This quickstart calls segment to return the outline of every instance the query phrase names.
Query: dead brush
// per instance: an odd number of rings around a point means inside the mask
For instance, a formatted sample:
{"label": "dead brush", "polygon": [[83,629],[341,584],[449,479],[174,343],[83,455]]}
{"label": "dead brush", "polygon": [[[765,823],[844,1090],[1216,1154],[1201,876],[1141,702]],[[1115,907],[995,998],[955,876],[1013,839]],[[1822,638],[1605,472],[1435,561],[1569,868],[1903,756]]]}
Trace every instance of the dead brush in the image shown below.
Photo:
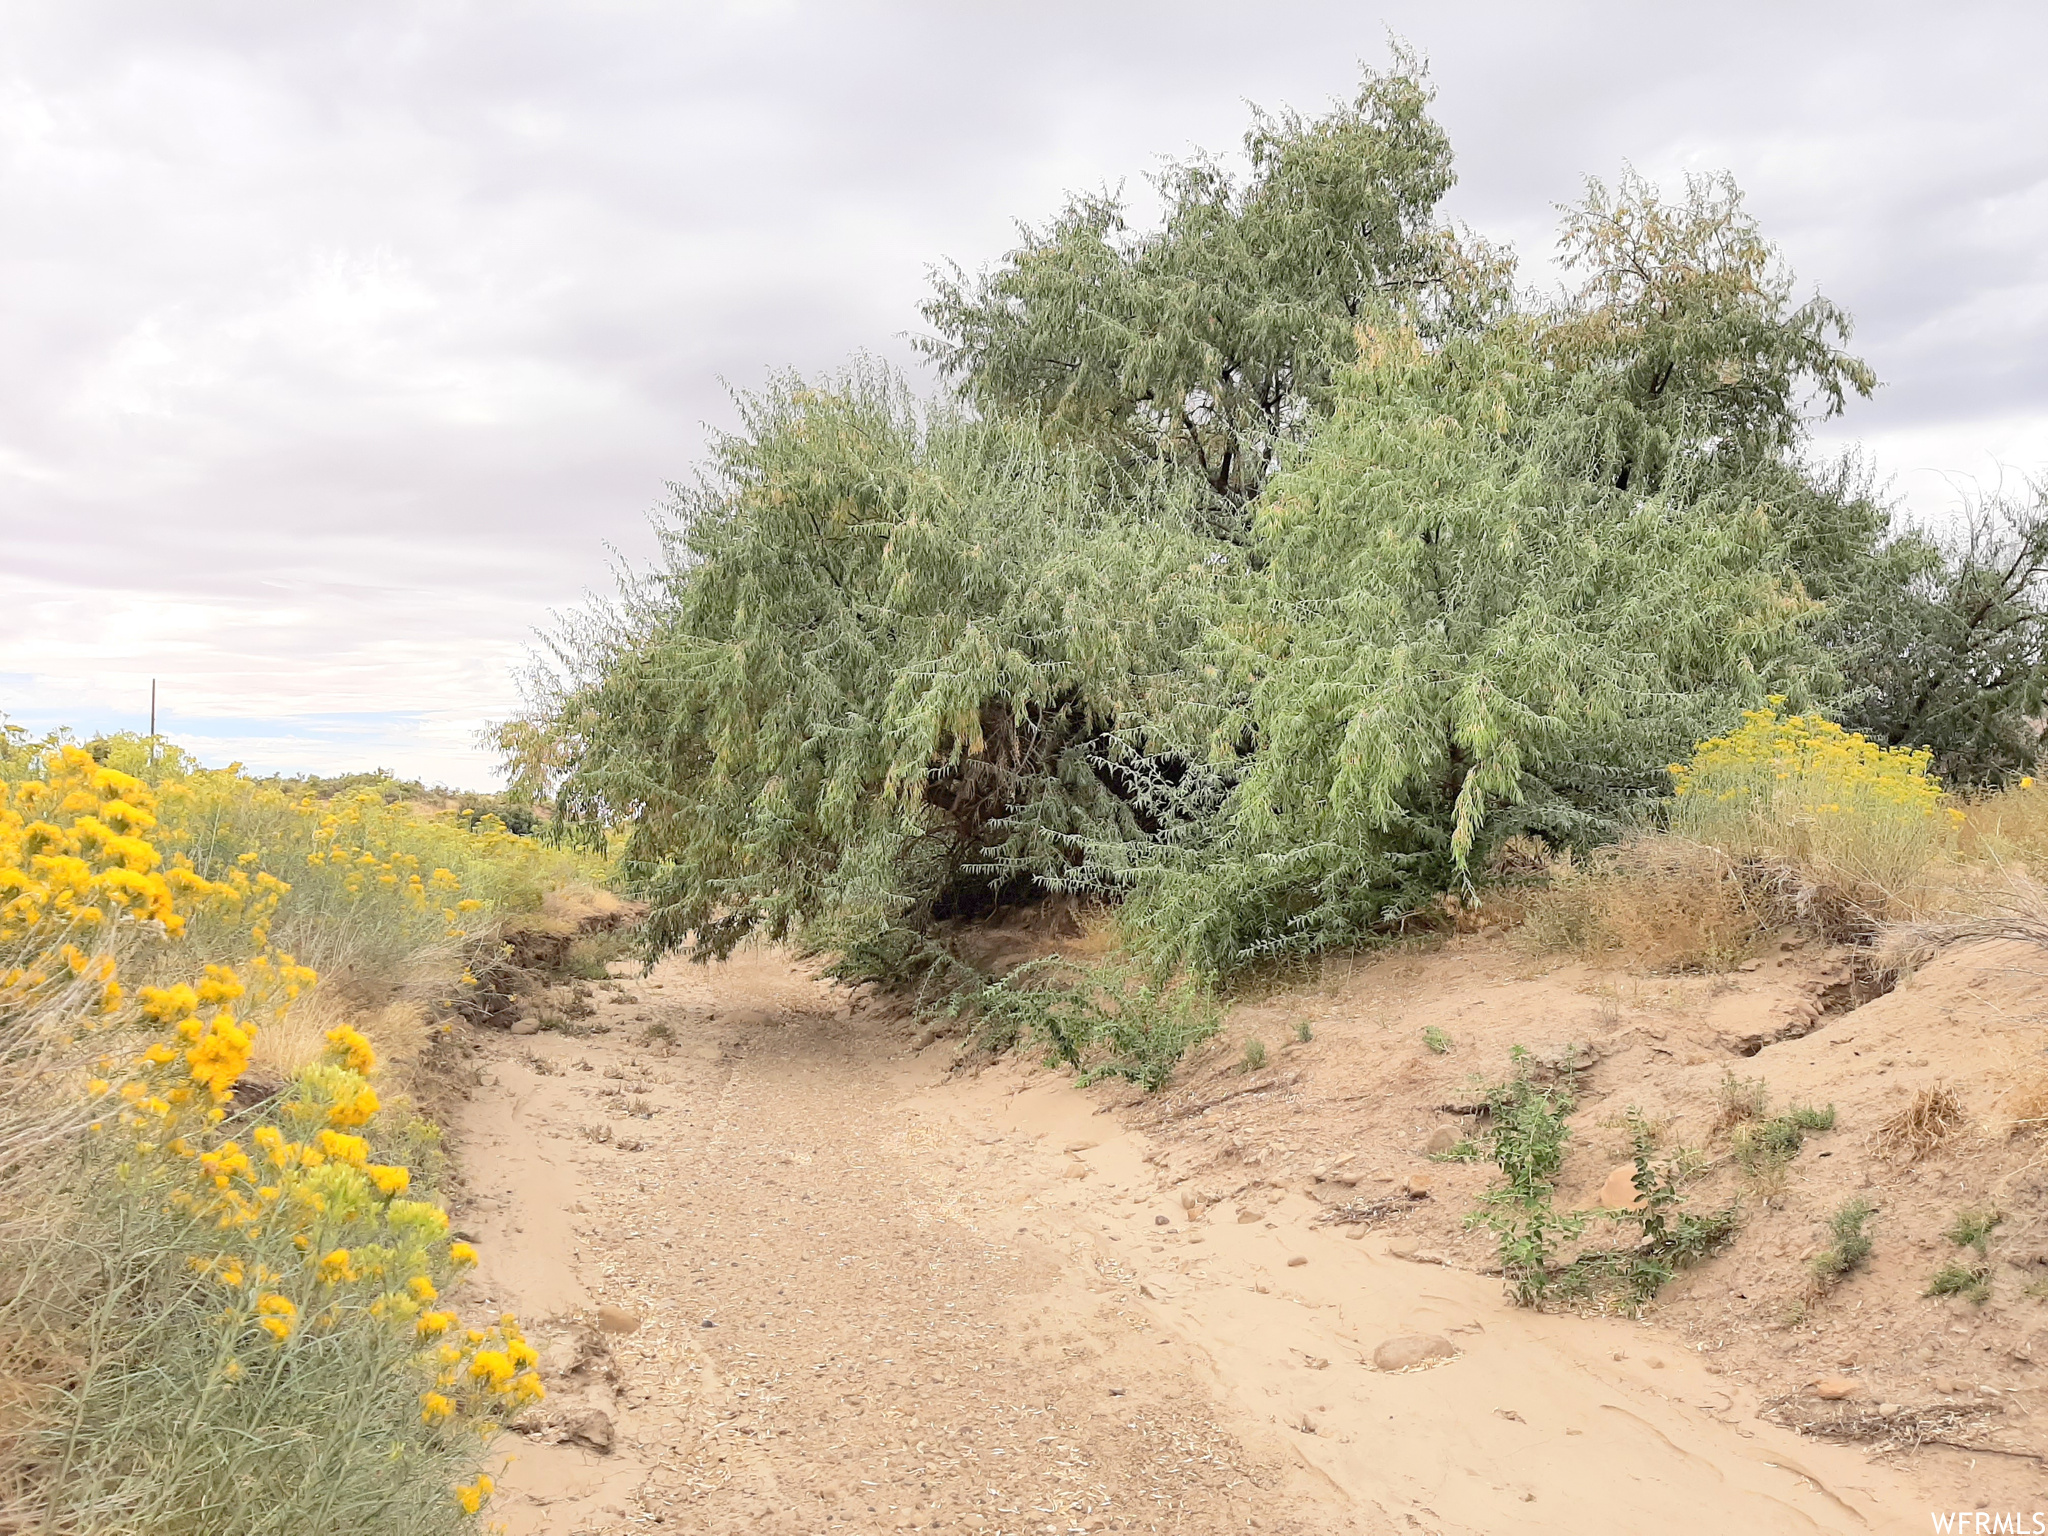
{"label": "dead brush", "polygon": [[1733,860],[1713,847],[1684,838],[1646,834],[1598,852],[1579,863],[1562,856],[1552,860],[1550,885],[1526,898],[1523,941],[1540,951],[1623,958],[1637,965],[1664,971],[1726,970],[1732,966],[1770,922],[1771,912],[1754,901]]}
{"label": "dead brush", "polygon": [[1880,937],[1880,953],[1896,969],[1909,969],[1925,962],[1941,949],[1958,943],[2005,940],[2048,948],[2048,888],[2023,869],[2006,868],[1991,882],[1975,881],[1946,893],[1952,900],[1966,888],[1967,911],[1953,906],[1948,911],[1886,925]]}
{"label": "dead brush", "polygon": [[1967,1120],[1963,1105],[1953,1090],[1944,1084],[1921,1089],[1910,1104],[1884,1121],[1873,1135],[1871,1145],[1875,1154],[1883,1160],[1912,1164],[1922,1159],[1943,1143],[1966,1127]]}
{"label": "dead brush", "polygon": [[2010,1455],[2025,1454],[1988,1442],[1985,1436],[1996,1431],[1993,1408],[1944,1404],[1817,1411],[1796,1395],[1786,1394],[1768,1400],[1760,1417],[1810,1437],[1864,1445],[1874,1456],[1934,1444],[1974,1452]]}
{"label": "dead brush", "polygon": [[2048,1069],[2036,1069],[2023,1077],[2000,1101],[2009,1136],[2048,1133]]}

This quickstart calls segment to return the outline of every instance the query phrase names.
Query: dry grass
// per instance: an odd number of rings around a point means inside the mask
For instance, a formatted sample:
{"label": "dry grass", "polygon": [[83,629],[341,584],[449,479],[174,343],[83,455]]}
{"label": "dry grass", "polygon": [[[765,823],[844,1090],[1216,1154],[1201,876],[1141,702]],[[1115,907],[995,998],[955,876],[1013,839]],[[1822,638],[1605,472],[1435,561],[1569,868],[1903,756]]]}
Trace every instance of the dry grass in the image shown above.
{"label": "dry grass", "polygon": [[404,998],[368,1008],[354,1003],[341,993],[317,990],[282,1020],[258,1032],[252,1052],[252,1064],[263,1077],[288,1078],[321,1059],[328,1048],[325,1034],[339,1025],[349,1025],[369,1038],[389,1070],[402,1077],[424,1048],[433,1028],[423,1003]]}
{"label": "dry grass", "polygon": [[544,896],[538,915],[525,920],[526,925],[547,931],[568,934],[590,931],[602,926],[596,919],[617,920],[636,910],[632,904],[608,890],[590,884],[563,885],[551,890]]}
{"label": "dry grass", "polygon": [[1569,952],[1589,958],[1616,958],[1650,969],[1669,971],[1727,970],[1739,961],[1776,913],[1756,900],[1749,885],[1730,857],[1705,844],[1670,836],[1644,835],[1599,851],[1581,863],[1562,855],[1551,863],[1549,887],[1523,897],[1522,936],[1538,952]]}
{"label": "dry grass", "polygon": [[2048,888],[2021,867],[1998,866],[1987,872],[1971,871],[1971,877],[1949,880],[1938,905],[1912,918],[1885,926],[1882,947],[1902,965],[1923,963],[1936,949],[1958,942],[2012,940],[2048,948]]}
{"label": "dry grass", "polygon": [[1673,831],[1642,834],[1576,861],[1569,853],[1550,854],[1532,837],[1508,839],[1489,868],[1498,885],[1487,893],[1487,915],[1516,927],[1535,953],[1614,959],[1657,971],[1729,970],[1763,933],[1790,928],[1833,942],[1878,946],[1878,969],[1901,976],[1949,943],[1986,939],[2018,940],[2048,948],[2048,886],[2030,872],[2030,863],[2048,870],[2048,787],[2029,785],[1910,814],[1875,805],[1821,817],[1798,805],[1686,797],[1670,802]]}
{"label": "dry grass", "polygon": [[2048,1134],[2048,1069],[2036,1068],[2022,1076],[2000,1101],[2008,1135]]}
{"label": "dry grass", "polygon": [[1879,1157],[1892,1161],[1917,1162],[1967,1126],[1963,1104],[1953,1090],[1943,1084],[1919,1090],[1911,1104],[1886,1120],[1873,1135],[1872,1148]]}
{"label": "dry grass", "polygon": [[1961,856],[1973,861],[2005,865],[2026,865],[2048,860],[2048,787],[2031,784],[1968,800],[1961,805],[1963,817],[1956,836]]}

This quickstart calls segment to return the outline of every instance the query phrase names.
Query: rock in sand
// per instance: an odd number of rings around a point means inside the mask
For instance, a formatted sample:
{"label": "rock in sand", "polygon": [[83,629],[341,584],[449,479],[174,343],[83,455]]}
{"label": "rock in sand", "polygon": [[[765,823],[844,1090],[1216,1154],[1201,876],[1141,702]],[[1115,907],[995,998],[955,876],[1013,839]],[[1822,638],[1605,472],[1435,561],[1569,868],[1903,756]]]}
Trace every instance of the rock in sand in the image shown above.
{"label": "rock in sand", "polygon": [[1403,1370],[1433,1361],[1453,1358],[1456,1352],[1449,1340],[1439,1335],[1414,1335],[1387,1339],[1373,1353],[1373,1364],[1376,1369],[1389,1372]]}
{"label": "rock in sand", "polygon": [[1597,1196],[1597,1205],[1604,1210],[1633,1210],[1642,1207],[1642,1198],[1634,1183],[1635,1164],[1630,1163],[1616,1166],[1610,1173]]}

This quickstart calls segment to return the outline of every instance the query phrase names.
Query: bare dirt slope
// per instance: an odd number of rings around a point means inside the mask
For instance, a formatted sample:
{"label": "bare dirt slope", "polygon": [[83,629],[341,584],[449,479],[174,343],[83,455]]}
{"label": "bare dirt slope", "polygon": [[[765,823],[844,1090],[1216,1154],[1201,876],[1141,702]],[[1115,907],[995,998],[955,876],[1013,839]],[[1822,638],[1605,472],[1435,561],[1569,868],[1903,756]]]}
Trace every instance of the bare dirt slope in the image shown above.
{"label": "bare dirt slope", "polygon": [[[456,1127],[470,1192],[458,1218],[485,1252],[477,1290],[530,1320],[554,1387],[545,1414],[507,1442],[496,1517],[518,1532],[702,1531],[1661,1532],[1925,1531],[1930,1510],[2014,1506],[2043,1481],[2020,1436],[1998,1449],[1891,1454],[1799,1436],[1769,1419],[1822,1374],[1859,1373],[1869,1334],[1815,1322],[1797,1334],[1771,1308],[1790,1281],[1799,1181],[1758,1216],[1759,1239],[1696,1273],[1650,1324],[1513,1310],[1456,1219],[1482,1169],[1426,1162],[1421,1149],[1463,1080],[1517,1043],[1593,1037],[1582,1147],[1567,1172],[1577,1199],[1600,1186],[1619,1095],[1664,1094],[1652,1107],[1676,1115],[1717,1083],[1723,1061],[1758,1072],[1787,1049],[1832,1061],[1820,1032],[1743,1055],[1745,1019],[1794,1019],[1831,962],[1815,958],[1692,1000],[1574,970],[1539,973],[1499,946],[1464,940],[1435,955],[1399,957],[1244,1010],[1165,1097],[1089,1090],[1016,1061],[960,1077],[944,1044],[912,1057],[901,1024],[865,1017],[773,953],[706,970],[677,964],[597,995],[590,1035],[477,1036],[477,1083]],[[1390,1374],[1370,1362],[1387,1338],[1446,1338],[1455,1358]],[[1980,1319],[1933,1300],[1926,1338],[1970,1340],[1969,1374],[1986,1375]],[[2004,1350],[1996,1396],[2024,1421],[2028,1368]],[[1247,1075],[1231,1064],[1248,1033],[1274,1043],[1272,1066]],[[1959,1440],[2010,1434],[2011,1421],[1951,1416]],[[1896,1287],[1837,1301],[1876,1303],[1902,1332]],[[1873,1003],[1852,1015],[1877,1051],[1884,1017]],[[1418,1041],[1430,1021],[1455,1036],[1441,1056]],[[1382,1198],[1417,1177],[1435,1182],[1424,1198]],[[1305,1019],[1316,1039],[1280,1048]]]}

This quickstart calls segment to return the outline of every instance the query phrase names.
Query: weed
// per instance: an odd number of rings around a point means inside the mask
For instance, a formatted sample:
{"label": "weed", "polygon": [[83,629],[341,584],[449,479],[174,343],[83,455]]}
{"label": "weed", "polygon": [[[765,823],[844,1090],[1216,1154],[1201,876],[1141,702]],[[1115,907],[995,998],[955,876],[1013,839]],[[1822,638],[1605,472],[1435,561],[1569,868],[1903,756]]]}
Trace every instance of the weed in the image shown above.
{"label": "weed", "polygon": [[1451,1037],[1438,1027],[1430,1026],[1424,1029],[1422,1036],[1425,1047],[1433,1054],[1446,1054],[1453,1049],[1454,1043]]}
{"label": "weed", "polygon": [[543,1076],[552,1076],[561,1075],[564,1069],[554,1062],[529,1049],[523,1055],[521,1059],[526,1066],[537,1074]]}
{"label": "weed", "polygon": [[1738,1080],[1730,1073],[1723,1078],[1721,1124],[1727,1125],[1733,1117],[1736,1125],[1729,1141],[1737,1162],[1753,1193],[1766,1204],[1781,1195],[1789,1182],[1789,1167],[1811,1132],[1833,1130],[1837,1120],[1833,1105],[1821,1109],[1795,1103],[1778,1115],[1769,1117],[1767,1093],[1762,1079]]}
{"label": "weed", "polygon": [[580,938],[570,945],[561,966],[563,973],[575,979],[601,983],[611,981],[610,963],[631,953],[633,941],[629,933],[613,932]]}
{"label": "weed", "polygon": [[1310,1021],[1304,1019],[1297,1022],[1296,1027],[1296,1038],[1299,1043],[1311,1043],[1314,1038],[1314,1032]]}
{"label": "weed", "polygon": [[1736,1077],[1732,1070],[1725,1072],[1718,1091],[1720,1106],[1716,1130],[1763,1118],[1768,1105],[1768,1089],[1764,1078],[1746,1079]]}
{"label": "weed", "polygon": [[1636,1203],[1632,1208],[1602,1213],[1608,1220],[1637,1229],[1632,1242],[1580,1255],[1557,1277],[1561,1294],[1617,1302],[1633,1312],[1652,1299],[1675,1274],[1717,1251],[1732,1237],[1738,1222],[1738,1210],[1732,1205],[1704,1214],[1685,1211],[1682,1185],[1697,1167],[1697,1160],[1681,1152],[1660,1165],[1653,1158],[1659,1139],[1658,1127],[1631,1106],[1626,1121],[1631,1133]]}
{"label": "weed", "polygon": [[1836,1122],[1833,1105],[1823,1109],[1794,1105],[1787,1112],[1738,1129],[1734,1142],[1739,1160],[1749,1169],[1760,1162],[1787,1162],[1802,1149],[1808,1132],[1831,1130]]}
{"label": "weed", "polygon": [[1973,1247],[1981,1259],[1987,1256],[1989,1238],[1993,1230],[2003,1222],[2003,1213],[1991,1208],[1964,1208],[1957,1213],[1945,1235],[1957,1247]]}
{"label": "weed", "polygon": [[1242,1071],[1248,1074],[1263,1069],[1267,1063],[1267,1051],[1263,1040],[1255,1037],[1247,1040],[1244,1045],[1240,1065]]}
{"label": "weed", "polygon": [[1481,1160],[1483,1153],[1480,1147],[1468,1137],[1460,1140],[1447,1150],[1429,1154],[1430,1160],[1438,1162],[1475,1162]]}
{"label": "weed", "polygon": [[1811,1261],[1812,1290],[1815,1295],[1824,1294],[1866,1260],[1872,1251],[1874,1243],[1865,1229],[1876,1208],[1861,1197],[1846,1202],[1833,1213],[1828,1222],[1828,1246]]}
{"label": "weed", "polygon": [[1936,1273],[1924,1294],[1929,1297],[1954,1295],[1963,1297],[1978,1305],[1982,1305],[1989,1299],[1991,1292],[1990,1270],[1988,1265],[1982,1264],[1968,1266],[1952,1263],[1945,1266]]}
{"label": "weed", "polygon": [[656,1112],[656,1106],[649,1100],[643,1097],[636,1097],[625,1100],[623,1107],[625,1114],[644,1119],[651,1118]]}
{"label": "weed", "polygon": [[606,1124],[589,1124],[579,1127],[580,1133],[590,1142],[601,1145],[610,1144],[613,1139],[612,1129]]}
{"label": "weed", "polygon": [[1084,967],[1059,955],[1021,964],[999,980],[959,987],[938,1010],[943,1016],[977,1015],[979,1039],[990,1049],[1007,1049],[1028,1032],[1045,1047],[1047,1064],[1078,1068],[1083,1086],[1107,1077],[1128,1079],[1152,1093],[1164,1085],[1184,1055],[1219,1029],[1222,1011],[1212,993],[1186,978],[1166,979],[1127,962]]}
{"label": "weed", "polygon": [[1517,1045],[1513,1050],[1511,1077],[1487,1090],[1489,1154],[1501,1171],[1501,1179],[1481,1197],[1481,1204],[1467,1219],[1467,1226],[1484,1226],[1492,1232],[1511,1297],[1520,1306],[1538,1306],[1551,1287],[1558,1244],[1578,1237],[1586,1218],[1579,1213],[1558,1211],[1554,1204],[1554,1185],[1569,1134],[1566,1119],[1575,1105],[1569,1091],[1561,1087],[1538,1087],[1532,1079],[1527,1051]]}

